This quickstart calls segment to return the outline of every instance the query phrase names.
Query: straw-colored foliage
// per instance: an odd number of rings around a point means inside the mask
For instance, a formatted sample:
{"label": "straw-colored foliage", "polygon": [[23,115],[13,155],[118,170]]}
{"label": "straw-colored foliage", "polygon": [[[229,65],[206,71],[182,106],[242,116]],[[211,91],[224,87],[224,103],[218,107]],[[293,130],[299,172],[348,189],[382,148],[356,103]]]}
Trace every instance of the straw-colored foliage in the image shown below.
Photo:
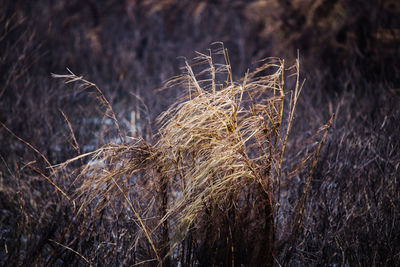
{"label": "straw-colored foliage", "polygon": [[[301,90],[299,79],[299,62],[287,69],[283,60],[273,58],[265,59],[255,71],[249,72],[238,82],[233,81],[231,67],[226,49],[220,43],[217,49],[206,54],[198,53],[192,63],[185,62],[184,74],[167,81],[165,88],[178,86],[186,89],[184,96],[158,118],[159,130],[153,141],[131,138],[131,142],[107,145],[91,153],[92,159],[80,171],[81,185],[77,194],[84,209],[93,208],[99,212],[108,207],[116,207],[118,202],[129,209],[138,229],[135,249],[151,248],[153,258],[159,262],[170,263],[171,257],[189,265],[194,262],[194,257],[208,256],[202,264],[273,263],[273,250],[275,239],[275,227],[273,217],[275,207],[274,194],[281,177],[282,161],[292,122],[295,106]],[[294,87],[291,91],[284,89],[284,82],[287,77],[286,72],[295,79]],[[71,75],[68,79],[73,81],[81,78]],[[141,260],[151,260],[149,255]],[[83,80],[85,85],[92,85]],[[196,73],[193,68],[201,70]]]}

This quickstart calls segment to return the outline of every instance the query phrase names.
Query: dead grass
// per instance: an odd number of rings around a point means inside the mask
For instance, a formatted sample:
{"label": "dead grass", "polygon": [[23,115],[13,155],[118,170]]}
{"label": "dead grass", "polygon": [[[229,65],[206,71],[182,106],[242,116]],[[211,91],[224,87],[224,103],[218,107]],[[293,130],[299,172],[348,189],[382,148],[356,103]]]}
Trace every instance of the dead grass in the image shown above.
{"label": "dead grass", "polygon": [[[147,141],[135,138],[128,143],[108,144],[97,150],[70,160],[56,167],[62,168],[84,156],[91,156],[89,163],[82,167],[78,177],[77,197],[82,209],[93,208],[97,214],[109,206],[129,209],[138,231],[135,239],[139,246],[134,249],[145,251],[151,248],[152,253],[137,261],[155,260],[168,266],[172,263],[213,265],[262,264],[273,266],[276,229],[274,218],[278,202],[276,198],[282,176],[282,164],[298,98],[302,88],[299,75],[299,63],[287,69],[283,60],[274,58],[266,59],[255,71],[246,73],[239,83],[234,81],[227,51],[222,44],[215,44],[216,48],[207,54],[198,53],[191,64],[200,70],[197,74],[187,61],[182,75],[171,79],[165,87],[179,86],[185,88],[186,94],[158,118],[159,130],[154,139]],[[311,175],[321,147],[317,147],[304,191],[297,206],[296,220],[291,231],[295,233],[300,225]],[[81,83],[85,86],[95,86],[103,97],[98,87],[72,74],[54,76],[68,81]],[[294,75],[294,89],[290,91],[284,87],[285,78]],[[321,146],[332,121],[320,130],[326,132],[321,140]],[[296,172],[312,158],[308,157],[301,162]]]}
{"label": "dead grass", "polygon": [[[10,266],[33,265],[47,266],[78,265],[120,266],[165,264],[188,266],[197,264],[250,265],[269,256],[261,252],[270,250],[271,239],[275,239],[273,253],[275,264],[283,266],[359,265],[392,266],[399,262],[399,160],[398,113],[399,5],[395,0],[361,2],[337,1],[152,1],[37,1],[33,4],[0,0],[0,121],[4,124],[0,128],[0,265]],[[291,90],[296,87],[296,69],[285,70],[283,112],[279,111],[281,93],[266,86],[265,95],[241,94],[238,87],[257,86],[257,79],[268,75],[267,81],[281,68],[278,59],[263,62],[272,65],[252,77],[250,72],[239,78],[257,60],[272,54],[293,62],[300,48],[302,74],[307,80],[289,128]],[[87,88],[82,78],[66,90],[49,73],[63,73],[66,67],[96,83]],[[168,89],[153,93],[168,77],[179,73],[176,55],[191,57],[192,50],[205,51],[186,65],[185,75],[170,80]],[[230,63],[226,61],[221,50],[212,56],[206,49],[214,40],[222,40],[230,52]],[[272,119],[264,120],[252,115],[251,106],[266,108]],[[47,167],[75,158],[55,174]],[[326,124],[331,113],[336,113],[329,135],[325,138]],[[265,207],[271,207],[270,198],[273,206],[273,225]],[[320,148],[316,140],[324,140],[326,144]],[[275,139],[274,125],[279,131],[279,138]],[[168,109],[156,124],[155,118]],[[279,114],[283,114],[282,123],[277,125]],[[271,151],[275,161],[267,162]],[[259,131],[264,127],[272,131],[266,133]],[[194,132],[194,140],[185,130]],[[174,142],[163,139],[170,135]],[[185,112],[198,119],[193,121]]]}

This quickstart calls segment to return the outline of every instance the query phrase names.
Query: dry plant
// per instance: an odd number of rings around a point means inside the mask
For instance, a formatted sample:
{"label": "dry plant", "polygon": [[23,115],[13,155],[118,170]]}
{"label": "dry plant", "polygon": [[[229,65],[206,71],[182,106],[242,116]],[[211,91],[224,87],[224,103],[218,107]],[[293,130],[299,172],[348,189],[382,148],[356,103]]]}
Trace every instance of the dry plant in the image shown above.
{"label": "dry plant", "polygon": [[[80,211],[91,209],[100,215],[108,206],[115,210],[128,209],[138,229],[133,248],[138,257],[136,263],[157,263],[166,266],[180,262],[181,266],[204,265],[273,265],[276,227],[274,220],[278,204],[276,198],[282,176],[282,164],[296,105],[302,87],[299,76],[299,61],[293,66],[286,69],[284,61],[277,58],[264,59],[256,70],[248,73],[238,82],[233,82],[232,71],[227,51],[221,43],[207,54],[198,53],[191,64],[186,61],[183,75],[171,79],[165,87],[184,87],[187,93],[158,118],[159,130],[153,141],[133,138],[130,143],[108,144],[99,149],[72,159],[58,166],[62,168],[83,157],[91,156],[91,160],[81,170],[78,176],[80,183],[76,196],[81,202]],[[300,197],[295,223],[291,224],[293,233],[301,222],[302,212],[312,172],[310,171],[304,192]],[[313,170],[321,146],[332,120],[320,130],[325,132],[314,155],[303,160],[295,172],[311,160]],[[103,97],[97,86],[71,73],[67,75],[55,75],[59,78],[66,78],[68,82],[79,81],[85,86],[95,86]],[[285,78],[295,76],[294,90],[290,91],[285,90]]]}
{"label": "dry plant", "polygon": [[[212,191],[216,203],[209,199],[194,219],[172,208],[201,194],[201,188],[184,198],[179,183],[186,181],[173,171],[178,169],[186,177],[191,174],[189,161],[175,163],[168,151],[169,161],[160,161],[162,156],[158,143],[162,136],[150,137],[158,131],[154,119],[175,101],[183,89],[179,85],[154,95],[152,89],[178,71],[176,55],[188,56],[193,50],[204,51],[214,39],[223,41],[230,52],[234,81],[244,73],[251,62],[269,55],[276,55],[290,62],[300,48],[302,72],[308,83],[299,99],[279,174],[273,169],[270,177],[272,181],[274,216],[276,232],[274,254],[277,265],[288,266],[354,265],[359,266],[394,266],[400,261],[399,192],[400,141],[398,133],[399,117],[399,33],[400,1],[343,1],[210,0],[38,1],[27,5],[21,1],[0,0],[0,120],[3,124],[0,128],[0,266],[37,266],[68,265],[129,266],[145,261],[147,265],[157,264],[156,252],[165,263],[185,265],[215,262],[233,263],[229,257],[233,253],[235,265],[250,261],[261,235],[256,234],[264,226],[262,204],[247,207],[265,197],[255,192],[259,185],[251,179],[234,179],[228,195],[221,197]],[[64,90],[48,74],[63,72],[65,66],[95,82],[102,93],[94,87],[86,90]],[[310,175],[319,142],[305,143],[334,111],[335,119],[325,145],[320,150],[318,162]],[[201,89],[212,92],[211,72],[199,72],[210,68],[208,60],[198,58],[207,65],[190,64]],[[284,120],[279,128],[281,138],[285,139],[292,83],[295,78],[285,80]],[[77,215],[74,205],[68,199],[86,180],[87,195],[77,193],[84,206]],[[46,166],[66,161],[83,153],[81,157],[55,176]],[[225,87],[227,74],[215,71],[216,94]],[[121,189],[110,179],[108,184],[91,185],[94,176],[103,177],[107,171]],[[199,96],[193,85],[190,92],[175,107]],[[212,58],[215,69],[227,64],[221,54]],[[248,139],[249,158],[255,159],[256,149],[250,147],[254,139]],[[244,92],[243,101],[245,109],[250,107],[249,96]],[[117,118],[124,141],[120,142],[115,122]],[[106,106],[104,115],[92,93]],[[91,163],[83,169],[76,168],[87,162],[87,156],[93,156]],[[127,171],[134,163],[139,169],[130,176]],[[171,112],[160,121],[163,126],[175,113]],[[323,137],[327,127],[321,127],[315,140]],[[273,67],[255,76],[271,74],[278,68]],[[125,138],[129,130],[134,137],[141,136],[146,140]],[[199,151],[199,164],[207,160]],[[196,156],[181,154],[185,160]],[[222,185],[216,189],[223,191],[228,186]],[[179,205],[182,211],[188,206],[183,203]],[[100,147],[98,153],[86,153]],[[102,146],[111,141],[120,143]],[[241,194],[238,185],[244,185]],[[129,207],[130,202],[138,216]],[[120,174],[111,176],[117,169]]]}

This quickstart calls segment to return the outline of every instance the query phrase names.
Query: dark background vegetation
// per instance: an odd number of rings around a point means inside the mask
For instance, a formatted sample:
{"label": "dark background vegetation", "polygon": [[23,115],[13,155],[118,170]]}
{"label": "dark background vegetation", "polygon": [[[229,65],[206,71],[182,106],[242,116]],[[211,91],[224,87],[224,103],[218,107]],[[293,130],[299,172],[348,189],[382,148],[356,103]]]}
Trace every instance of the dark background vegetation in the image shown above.
{"label": "dark background vegetation", "polygon": [[[0,120],[10,131],[0,127],[0,265],[9,266],[28,265],[51,266],[86,265],[85,259],[98,266],[134,265],[136,254],[130,252],[135,240],[131,240],[136,226],[125,212],[113,218],[99,213],[95,219],[87,220],[85,213],[75,216],[73,205],[44,178],[49,171],[42,157],[10,132],[27,141],[47,158],[51,164],[57,164],[113,140],[115,133],[108,119],[103,117],[104,109],[92,95],[73,85],[65,86],[58,80],[51,78],[51,73],[66,74],[66,68],[99,86],[114,108],[124,134],[150,138],[154,131],[154,119],[180,96],[180,90],[172,89],[156,92],[169,78],[180,73],[181,56],[191,58],[195,51],[205,52],[214,41],[222,41],[228,49],[235,79],[239,78],[260,59],[271,56],[281,57],[293,63],[299,50],[301,74],[306,80],[296,115],[296,119],[289,143],[288,160],[295,160],[303,143],[335,112],[334,123],[322,150],[312,178],[301,231],[287,238],[278,229],[275,253],[275,264],[313,266],[330,264],[354,266],[393,266],[400,261],[400,140],[399,135],[400,115],[400,3],[394,0],[370,1],[321,0],[317,1],[209,1],[155,0],[93,1],[89,0],[51,1],[12,1],[0,0]],[[290,212],[304,179],[300,177],[287,183],[287,194],[281,208]],[[74,190],[73,175],[53,181],[69,194]],[[69,119],[79,147],[73,141],[71,132],[62,113]],[[68,245],[68,249],[56,243]]]}

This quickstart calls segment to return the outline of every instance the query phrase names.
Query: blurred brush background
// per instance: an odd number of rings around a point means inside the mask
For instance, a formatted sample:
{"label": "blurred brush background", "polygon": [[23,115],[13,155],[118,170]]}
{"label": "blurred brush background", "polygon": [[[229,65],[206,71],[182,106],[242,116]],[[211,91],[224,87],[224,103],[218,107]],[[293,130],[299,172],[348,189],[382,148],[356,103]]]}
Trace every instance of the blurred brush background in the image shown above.
{"label": "blurred brush background", "polygon": [[[306,79],[297,107],[284,159],[290,166],[282,170],[283,176],[290,177],[290,169],[310,152],[314,133],[336,113],[330,131],[321,150],[310,182],[300,228],[293,233],[282,232],[284,217],[292,212],[306,185],[307,170],[302,170],[280,185],[280,213],[275,218],[277,229],[273,252],[273,265],[298,266],[394,266],[400,259],[400,140],[398,127],[400,121],[400,4],[397,0],[347,1],[343,0],[293,1],[238,1],[142,0],[105,1],[80,0],[60,1],[42,0],[38,1],[0,0],[0,156],[0,264],[4,266],[67,266],[71,265],[126,266],[137,264],[152,266],[158,264],[141,225],[132,213],[122,208],[127,200],[122,196],[119,202],[102,209],[88,207],[77,213],[76,190],[81,185],[77,178],[88,159],[81,157],[53,177],[49,164],[58,164],[118,140],[120,134],[150,141],[158,132],[157,117],[185,94],[180,86],[158,91],[170,78],[180,74],[186,58],[196,57],[195,51],[205,53],[213,42],[223,42],[229,53],[233,81],[240,80],[249,68],[254,70],[259,60],[268,57],[284,58],[290,67],[300,55],[300,76]],[[197,254],[195,245],[189,255],[173,255],[163,263],[175,266],[225,265],[226,260],[206,262],[203,257],[215,255],[205,249]],[[66,74],[66,68],[96,84],[101,91],[76,84],[64,85],[50,73]],[[146,190],[145,181],[141,181],[140,200],[165,203]],[[162,230],[152,235],[166,235],[155,221],[148,220],[146,227]],[[145,142],[135,146],[137,154],[150,150]],[[144,203],[135,203],[143,216],[150,213]],[[248,262],[230,261],[230,265],[250,265],[257,262],[247,258]],[[155,244],[159,253],[165,251],[165,244]],[[185,238],[186,249],[195,243]],[[114,113],[120,128],[114,127]],[[249,228],[258,229],[252,223]]]}

